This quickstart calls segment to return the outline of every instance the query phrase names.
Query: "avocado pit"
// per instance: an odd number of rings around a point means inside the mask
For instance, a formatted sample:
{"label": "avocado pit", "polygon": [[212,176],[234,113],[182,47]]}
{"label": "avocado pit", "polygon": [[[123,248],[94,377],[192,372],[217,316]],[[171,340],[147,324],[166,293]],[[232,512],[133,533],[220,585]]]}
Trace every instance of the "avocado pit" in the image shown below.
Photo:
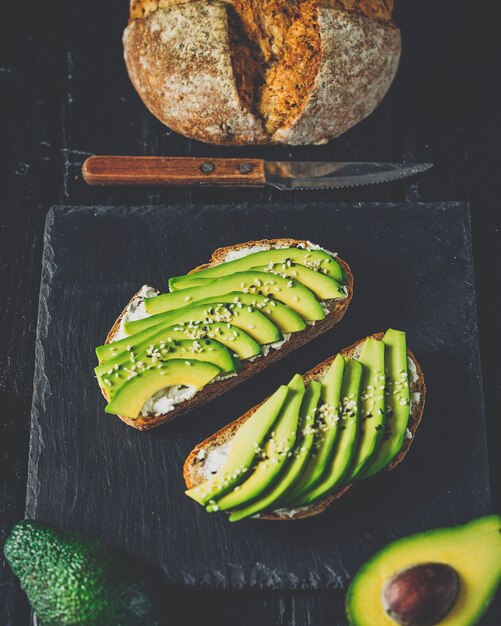
{"label": "avocado pit", "polygon": [[448,565],[441,563],[426,563],[404,569],[398,572],[385,583],[382,593],[382,602],[387,615],[400,626],[433,626],[441,621],[452,609],[459,593],[460,581],[457,571]]}

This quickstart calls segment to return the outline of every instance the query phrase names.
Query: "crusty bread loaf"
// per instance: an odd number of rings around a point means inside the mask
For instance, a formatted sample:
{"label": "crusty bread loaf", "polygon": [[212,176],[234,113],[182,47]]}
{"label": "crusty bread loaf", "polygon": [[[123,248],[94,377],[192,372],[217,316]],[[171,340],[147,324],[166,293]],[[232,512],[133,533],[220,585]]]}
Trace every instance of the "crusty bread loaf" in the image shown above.
{"label": "crusty bread loaf", "polygon": [[[240,426],[253,415],[256,410],[266,401],[266,399],[246,413],[197,445],[190,453],[185,462],[183,472],[186,485],[188,489],[193,488],[205,480],[203,473],[203,468],[209,452],[216,450],[230,441]],[[413,361],[416,368],[416,380],[411,383],[411,394],[419,394],[419,398],[411,402],[411,413],[408,428],[412,436],[404,439],[404,443],[400,452],[386,469],[391,470],[403,460],[413,442],[415,434],[423,414],[426,391],[423,374],[418,362],[412,352],[407,350],[408,357]],[[352,485],[350,484],[345,486],[340,490],[324,498],[313,504],[291,511],[283,510],[279,512],[260,514],[259,519],[280,521],[306,518],[322,513],[331,503],[343,496]],[[303,378],[306,385],[312,381],[322,381],[336,354],[304,374]],[[346,357],[357,357],[360,353],[365,339],[362,339],[351,346],[340,351]],[[375,333],[372,337],[379,340],[383,339],[384,333]]]}
{"label": "crusty bread loaf", "polygon": [[[345,272],[347,279],[346,287],[348,294],[345,299],[325,301],[329,308],[329,312],[324,319],[301,331],[292,334],[289,340],[277,350],[271,350],[267,356],[261,356],[254,361],[243,361],[242,367],[237,376],[232,376],[208,385],[196,393],[194,397],[179,404],[170,412],[162,415],[140,416],[134,419],[123,416],[118,416],[127,424],[141,430],[145,430],[154,428],[208,402],[262,371],[267,367],[308,342],[330,329],[342,319],[351,301],[353,294],[354,278],[347,263],[336,255],[336,260]],[[285,238],[279,239],[265,239],[217,249],[213,254],[209,262],[192,270],[191,273],[222,263],[230,251],[242,250],[259,246],[268,246],[272,248],[293,247],[299,245],[309,245],[307,241]],[[129,303],[115,322],[106,338],[105,343],[111,343],[117,335],[121,326],[121,322],[129,307]],[[137,299],[139,294],[135,294],[130,302]],[[108,399],[104,390],[103,395]]]}
{"label": "crusty bread loaf", "polygon": [[400,33],[391,20],[393,0],[132,0],[129,24],[124,33],[125,60],[132,83],[148,108],[158,119],[177,132],[205,142],[230,145],[275,143],[298,144],[323,143],[339,135],[371,113],[385,95],[396,73],[400,56]]}

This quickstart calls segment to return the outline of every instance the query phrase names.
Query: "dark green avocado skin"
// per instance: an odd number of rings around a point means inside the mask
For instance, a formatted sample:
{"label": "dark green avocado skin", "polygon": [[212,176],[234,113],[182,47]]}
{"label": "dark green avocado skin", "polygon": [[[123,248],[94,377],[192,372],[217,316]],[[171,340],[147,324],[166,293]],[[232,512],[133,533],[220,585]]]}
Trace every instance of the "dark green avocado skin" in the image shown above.
{"label": "dark green avocado skin", "polygon": [[5,557],[19,580],[41,624],[46,626],[159,626],[163,623],[159,603],[150,593],[151,584],[126,557],[97,540],[87,538],[77,533],[65,531],[31,520],[23,520],[14,526],[4,546]]}

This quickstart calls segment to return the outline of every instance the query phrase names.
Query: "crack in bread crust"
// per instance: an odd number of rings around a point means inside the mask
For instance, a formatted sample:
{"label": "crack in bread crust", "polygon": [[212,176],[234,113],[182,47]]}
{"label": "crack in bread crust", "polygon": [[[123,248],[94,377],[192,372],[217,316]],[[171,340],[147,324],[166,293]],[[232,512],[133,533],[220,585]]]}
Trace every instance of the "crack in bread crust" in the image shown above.
{"label": "crack in bread crust", "polygon": [[[379,104],[395,75],[400,54],[400,36],[391,19],[393,0],[132,0],[129,25],[124,34],[125,55],[130,78],[147,107],[163,122],[178,132],[207,142],[239,145],[247,143],[322,143],[340,134],[367,115]],[[317,119],[322,127],[322,133],[314,132]],[[334,101],[346,91],[343,102]],[[311,105],[322,101],[322,107]]]}

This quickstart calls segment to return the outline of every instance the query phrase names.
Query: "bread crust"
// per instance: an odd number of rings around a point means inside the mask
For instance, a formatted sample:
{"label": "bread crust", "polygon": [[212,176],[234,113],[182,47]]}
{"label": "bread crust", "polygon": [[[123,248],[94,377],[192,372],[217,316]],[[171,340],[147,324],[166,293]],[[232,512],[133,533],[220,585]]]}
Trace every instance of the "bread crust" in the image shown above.
{"label": "bread crust", "polygon": [[[219,447],[230,440],[241,425],[251,417],[254,413],[267,399],[264,399],[261,403],[255,406],[243,415],[221,429],[197,445],[189,454],[184,464],[183,475],[187,489],[194,488],[203,481],[200,471],[202,462],[206,457],[208,451]],[[411,439],[405,437],[403,446],[400,452],[384,471],[391,471],[404,459],[410,448],[423,415],[426,393],[426,388],[423,373],[415,356],[411,351],[407,349],[407,355],[413,362],[416,368],[417,379],[411,386],[411,393],[420,393],[419,401],[413,403],[408,428],[412,435]],[[313,504],[299,509],[291,515],[285,512],[281,514],[269,513],[259,515],[259,519],[274,521],[285,521],[302,519],[320,514],[336,500],[342,497],[353,485],[353,483],[345,486],[340,490],[324,498]],[[321,381],[336,356],[334,355],[302,375],[305,384],[315,381]],[[349,347],[339,352],[346,357],[353,357],[359,353],[367,337],[358,341]],[[381,332],[370,336],[381,341],[385,333]]]}
{"label": "bread crust", "polygon": [[230,145],[274,143],[295,145],[299,144],[324,143],[341,134],[367,116],[376,108],[391,85],[397,70],[401,50],[400,33],[390,20],[392,5],[384,12],[375,0],[358,0],[357,11],[351,9],[352,2],[338,2],[317,8],[320,37],[320,64],[312,89],[298,108],[298,114],[269,135],[259,114],[247,107],[239,93],[233,67],[227,2],[219,0],[199,0],[179,4],[178,1],[136,0],[131,5],[131,20],[124,33],[124,49],[126,65],[132,82],[146,106],[160,121],[181,134],[208,143]]}
{"label": "bread crust", "polygon": [[362,15],[320,7],[318,11],[322,54],[320,66],[313,88],[306,103],[298,116],[273,134],[272,139],[273,143],[298,144],[322,144],[342,134],[373,112],[380,103],[393,81],[398,67],[401,49],[400,31],[393,25],[375,22]]}
{"label": "bread crust", "polygon": [[[262,356],[252,362],[244,361],[241,369],[237,376],[233,376],[208,385],[196,393],[194,397],[181,403],[168,413],[157,416],[140,416],[134,419],[119,415],[118,417],[127,424],[139,430],[147,430],[155,428],[184,414],[220,396],[246,380],[259,373],[288,354],[312,340],[330,329],[340,321],[344,316],[353,296],[354,277],[348,264],[336,255],[336,260],[346,274],[348,296],[343,300],[335,300],[327,301],[330,313],[322,320],[304,330],[292,334],[289,340],[278,350],[271,350],[267,356]],[[292,247],[300,245],[306,246],[310,243],[305,240],[298,240],[290,238],[263,239],[232,246],[222,247],[215,250],[209,262],[191,270],[190,274],[221,263],[230,251],[252,248],[258,246],[267,246],[271,248]],[[119,330],[122,320],[132,302],[138,297],[140,292],[137,292],[114,323],[106,338],[105,343],[111,343]],[[102,391],[104,397],[108,400],[106,393]]]}
{"label": "bread crust", "polygon": [[238,92],[232,66],[227,8],[224,2],[208,2],[204,0],[177,5],[171,8],[161,8],[141,19],[131,21],[124,33],[124,50],[126,66],[132,83],[148,109],[162,122],[177,132],[191,138],[210,143],[233,145],[266,143],[266,136],[262,122],[243,106]]}

